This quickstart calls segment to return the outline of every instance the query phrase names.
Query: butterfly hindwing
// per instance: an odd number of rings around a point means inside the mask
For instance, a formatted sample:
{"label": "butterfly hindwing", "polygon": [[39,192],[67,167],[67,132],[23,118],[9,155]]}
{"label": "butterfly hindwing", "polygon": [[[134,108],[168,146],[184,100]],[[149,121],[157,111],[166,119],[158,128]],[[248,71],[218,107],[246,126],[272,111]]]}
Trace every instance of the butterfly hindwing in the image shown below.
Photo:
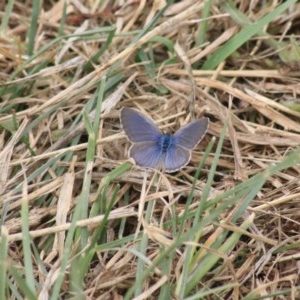
{"label": "butterfly hindwing", "polygon": [[129,156],[133,158],[135,160],[136,164],[142,167],[155,168],[161,168],[161,167],[164,163],[164,157],[161,152],[156,142],[140,142],[138,143],[134,143],[129,150]]}
{"label": "butterfly hindwing", "polygon": [[165,163],[165,167],[164,167],[166,172],[174,172],[180,169],[184,166],[190,161],[191,155],[191,151],[186,148],[182,147],[179,145],[174,145],[174,146],[170,148],[166,154]]}

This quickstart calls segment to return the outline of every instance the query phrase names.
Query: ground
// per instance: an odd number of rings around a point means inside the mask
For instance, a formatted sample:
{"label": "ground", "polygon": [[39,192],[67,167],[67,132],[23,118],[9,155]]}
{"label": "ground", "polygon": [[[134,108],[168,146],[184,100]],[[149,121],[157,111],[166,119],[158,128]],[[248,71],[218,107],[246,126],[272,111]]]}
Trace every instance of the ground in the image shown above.
{"label": "ground", "polygon": [[[300,199],[299,187],[300,137],[299,85],[300,48],[299,43],[300,4],[295,0],[277,1],[141,1],[67,1],[11,0],[0,4],[2,15],[0,49],[1,78],[0,87],[0,207],[1,211],[0,270],[0,299],[261,299],[300,299],[299,259]],[[169,173],[136,165],[128,151],[134,141],[123,130],[119,114],[123,107],[133,108],[155,123],[161,132],[172,134],[190,122],[205,117],[209,118],[208,130],[199,144],[191,151],[191,160],[179,170]]]}

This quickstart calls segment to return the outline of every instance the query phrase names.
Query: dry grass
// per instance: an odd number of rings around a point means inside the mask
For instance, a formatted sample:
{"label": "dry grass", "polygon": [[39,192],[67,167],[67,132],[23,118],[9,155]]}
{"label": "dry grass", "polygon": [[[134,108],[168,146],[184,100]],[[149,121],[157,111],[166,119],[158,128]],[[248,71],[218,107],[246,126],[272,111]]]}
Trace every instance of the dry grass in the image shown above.
{"label": "dry grass", "polygon": [[[91,1],[70,1],[64,8],[64,1],[44,1],[39,12],[39,1],[11,1],[0,3],[1,14],[0,157],[0,203],[2,232],[0,244],[0,299],[67,299],[258,299],[299,299],[300,200],[299,173],[300,113],[298,99],[300,93],[299,68],[300,4],[290,0],[281,5],[271,1],[234,1],[236,6],[216,1],[180,1],[161,11],[165,1]],[[133,107],[153,119],[163,131],[173,132],[191,120],[205,115],[211,119],[208,134],[196,149],[188,166],[173,174],[146,171],[128,162],[127,152],[129,145],[120,126],[119,111],[124,106]]]}

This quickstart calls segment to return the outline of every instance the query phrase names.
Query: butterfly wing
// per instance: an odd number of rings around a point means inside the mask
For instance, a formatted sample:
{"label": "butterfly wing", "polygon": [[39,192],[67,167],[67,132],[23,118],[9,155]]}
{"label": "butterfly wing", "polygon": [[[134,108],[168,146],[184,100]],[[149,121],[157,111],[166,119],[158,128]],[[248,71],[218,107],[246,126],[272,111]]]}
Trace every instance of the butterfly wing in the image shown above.
{"label": "butterfly wing", "polygon": [[192,122],[191,122],[184,126],[175,133],[174,138],[176,140],[176,144],[187,149],[193,149],[202,139],[207,131],[209,122],[209,118],[201,118],[203,119],[196,120]]}
{"label": "butterfly wing", "polygon": [[180,169],[186,165],[187,165],[190,160],[191,156],[191,150],[188,149],[177,144],[172,147],[167,151],[165,160],[165,164],[164,168],[166,172],[174,172]]}
{"label": "butterfly wing", "polygon": [[165,159],[165,155],[162,152],[157,143],[158,142],[141,142],[133,144],[129,150],[129,156],[131,157],[135,160],[136,164],[142,167],[155,168],[161,169],[163,167]]}
{"label": "butterfly wing", "polygon": [[132,142],[143,142],[156,141],[161,134],[159,130],[156,125],[142,114],[130,108],[124,107],[121,111],[120,117],[123,128],[128,138]]}

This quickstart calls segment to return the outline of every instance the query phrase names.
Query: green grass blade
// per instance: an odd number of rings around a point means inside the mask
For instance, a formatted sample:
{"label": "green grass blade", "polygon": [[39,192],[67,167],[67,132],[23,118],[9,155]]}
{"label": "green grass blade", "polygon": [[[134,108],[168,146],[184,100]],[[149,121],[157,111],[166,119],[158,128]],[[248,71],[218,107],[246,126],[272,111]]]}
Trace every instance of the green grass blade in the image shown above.
{"label": "green grass blade", "polygon": [[226,43],[208,58],[201,68],[204,70],[209,70],[214,69],[242,45],[252,37],[256,34],[260,32],[263,28],[265,26],[286,10],[295,3],[298,1],[296,0],[287,0],[265,16],[260,19],[253,24],[246,26],[237,34]]}
{"label": "green grass blade", "polygon": [[7,2],[6,0],[5,12],[3,14],[2,21],[0,27],[0,34],[2,35],[7,31],[7,27],[9,22],[9,19],[11,16],[15,0],[9,0]]}
{"label": "green grass blade", "polygon": [[41,5],[41,1],[39,0],[33,0],[32,3],[32,13],[31,17],[30,26],[28,33],[28,46],[27,51],[29,56],[32,56],[33,52],[34,52],[36,35],[37,34],[39,18]]}
{"label": "green grass blade", "polygon": [[[35,284],[32,258],[30,245],[31,241],[29,230],[29,207],[27,198],[25,197],[22,200],[21,214],[22,224],[22,242],[24,254],[24,259],[25,277],[26,283],[28,287],[32,292],[33,293],[35,293]],[[24,196],[27,192],[27,184],[24,184],[23,191],[24,189]]]}
{"label": "green grass blade", "polygon": [[7,229],[3,226],[1,228],[0,248],[0,299],[6,299],[6,290],[7,272],[7,266],[8,246],[8,233]]}

